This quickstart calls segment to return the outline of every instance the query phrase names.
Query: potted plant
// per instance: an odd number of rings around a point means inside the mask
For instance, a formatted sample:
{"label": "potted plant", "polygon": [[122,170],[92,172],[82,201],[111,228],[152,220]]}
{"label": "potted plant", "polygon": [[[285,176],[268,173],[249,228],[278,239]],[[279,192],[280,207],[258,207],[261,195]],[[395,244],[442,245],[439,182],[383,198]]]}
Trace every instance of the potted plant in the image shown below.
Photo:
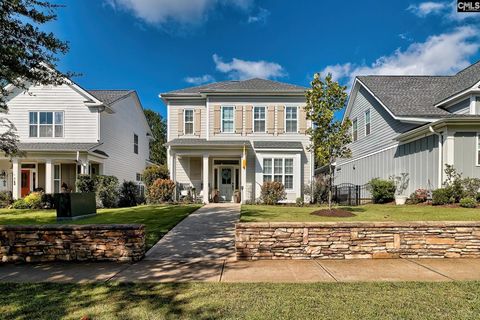
{"label": "potted plant", "polygon": [[394,181],[396,189],[395,190],[395,201],[396,205],[403,205],[405,204],[408,197],[408,196],[404,194],[405,190],[408,188],[409,180],[408,173],[401,173],[400,176],[393,176],[390,178]]}
{"label": "potted plant", "polygon": [[212,199],[214,203],[218,203],[219,201],[219,190],[215,189],[214,189],[212,193]]}

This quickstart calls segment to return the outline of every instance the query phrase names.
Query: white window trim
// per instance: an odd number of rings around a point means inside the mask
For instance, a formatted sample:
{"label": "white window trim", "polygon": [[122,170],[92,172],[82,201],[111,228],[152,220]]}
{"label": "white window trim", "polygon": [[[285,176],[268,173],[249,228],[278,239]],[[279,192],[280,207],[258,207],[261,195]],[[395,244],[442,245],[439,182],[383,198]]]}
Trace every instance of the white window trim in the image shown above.
{"label": "white window trim", "polygon": [[[354,142],[358,141],[359,137],[358,132],[358,118],[354,118],[353,120],[352,118],[352,142]],[[355,131],[354,124],[356,121],[356,129]],[[357,137],[355,140],[355,132],[356,130]]]}
{"label": "white window trim", "polygon": [[[254,133],[266,133],[267,127],[267,107],[265,106],[253,106],[252,126],[253,132]],[[264,110],[264,118],[263,118],[264,123],[265,123],[264,127],[264,131],[255,131],[255,108],[263,108]],[[262,119],[256,119],[258,120],[262,120]]]}
{"label": "white window trim", "polygon": [[478,167],[480,167],[479,160],[480,160],[479,155],[480,147],[479,149],[480,136],[480,132],[477,132],[476,137],[476,146],[475,150],[476,150],[475,154],[476,160],[475,165]]}
{"label": "white window trim", "polygon": [[[61,139],[65,138],[65,111],[61,110],[29,110],[28,113],[28,137],[31,139]],[[40,137],[40,113],[52,113],[52,137]],[[55,126],[57,125],[55,121],[55,113],[62,113],[62,136],[58,137],[55,136]],[[31,135],[30,137],[30,126],[33,124],[30,124],[30,113],[36,113],[37,115],[37,125],[36,123],[37,131],[37,136],[32,137]]]}
{"label": "white window trim", "polygon": [[[284,113],[284,133],[289,134],[295,134],[299,133],[299,127],[298,123],[299,117],[299,107],[297,106],[285,106]],[[286,122],[287,124],[287,108],[295,108],[296,110],[296,131],[294,132],[288,132]],[[289,119],[289,121],[292,121],[292,119]]]}
{"label": "white window trim", "polygon": [[[285,191],[290,192],[296,191],[295,190],[295,175],[294,171],[295,167],[295,158],[293,157],[264,157],[262,160],[261,165],[262,173],[261,171],[262,181],[264,181],[264,176],[267,175],[271,177],[270,181],[274,181],[274,177],[275,175],[282,176],[282,183],[285,187]],[[282,173],[280,174],[275,174],[275,159],[279,159],[282,160]],[[292,169],[293,173],[289,174],[285,174],[285,160],[288,159],[292,160]],[[266,160],[271,160],[271,174],[265,174],[264,171],[264,161]],[[285,185],[285,176],[292,176],[292,187],[290,188],[286,188]]]}
{"label": "white window trim", "polygon": [[[365,109],[364,116],[364,124],[365,136],[367,136],[371,134],[372,132],[372,124],[371,113],[370,108],[366,110]],[[370,126],[370,131],[367,135],[367,124],[366,120],[367,118],[366,116],[368,112],[369,114],[369,123],[368,123]],[[357,137],[358,135],[358,128],[357,130]],[[358,127],[358,122],[357,125]]]}
{"label": "white window trim", "polygon": [[[190,136],[195,134],[195,109],[191,108],[187,108],[183,110],[183,131],[184,135],[186,135]],[[186,111],[192,111],[192,133],[186,133],[186,123],[187,125],[186,118]]]}
{"label": "white window trim", "polygon": [[[61,173],[62,168],[60,163],[55,163],[57,164],[53,164],[53,190],[55,193],[55,182],[58,181],[58,188],[59,186],[58,192],[61,192],[62,186],[62,182],[61,184],[62,178],[62,171]],[[59,175],[58,179],[55,179],[55,167],[57,167],[58,165],[59,171]]]}
{"label": "white window trim", "polygon": [[[232,134],[236,133],[235,132],[235,106],[229,105],[225,105],[227,106],[221,106],[221,113],[220,117],[221,123],[221,133]],[[232,131],[230,132],[225,132],[223,126],[224,119],[223,116],[223,109],[226,108],[232,108],[233,110],[233,122]]]}

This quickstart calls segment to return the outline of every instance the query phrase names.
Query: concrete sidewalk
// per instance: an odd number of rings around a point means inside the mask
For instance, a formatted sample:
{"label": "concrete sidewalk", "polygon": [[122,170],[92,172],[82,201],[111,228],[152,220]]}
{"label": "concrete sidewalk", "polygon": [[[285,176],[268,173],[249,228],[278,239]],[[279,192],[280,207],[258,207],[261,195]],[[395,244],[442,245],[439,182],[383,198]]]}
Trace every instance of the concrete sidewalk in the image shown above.
{"label": "concrete sidewalk", "polygon": [[14,265],[10,264],[0,265],[0,282],[72,282],[76,283],[95,282],[174,282],[197,281],[222,282],[333,282],[376,281],[442,281],[465,280],[480,280],[480,259],[415,259],[355,260],[280,260],[258,261],[234,261],[226,259],[213,259],[207,260],[193,259],[188,261],[170,260],[151,261],[147,260],[132,264],[94,263],[77,264],[69,263],[41,264],[31,265]]}

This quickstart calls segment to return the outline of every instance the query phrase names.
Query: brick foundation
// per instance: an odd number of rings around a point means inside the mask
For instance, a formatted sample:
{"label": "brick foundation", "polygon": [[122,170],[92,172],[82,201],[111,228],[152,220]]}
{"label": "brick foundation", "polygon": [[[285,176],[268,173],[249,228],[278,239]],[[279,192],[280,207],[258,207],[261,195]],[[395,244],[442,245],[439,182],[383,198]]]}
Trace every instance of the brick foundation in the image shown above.
{"label": "brick foundation", "polygon": [[236,228],[236,251],[237,259],[245,260],[270,259],[317,259],[399,258],[480,258],[480,222],[445,222],[356,222],[294,223],[237,223]]}
{"label": "brick foundation", "polygon": [[0,226],[0,262],[34,262],[67,261],[139,261],[145,254],[145,233],[143,225],[48,225],[14,226]]}

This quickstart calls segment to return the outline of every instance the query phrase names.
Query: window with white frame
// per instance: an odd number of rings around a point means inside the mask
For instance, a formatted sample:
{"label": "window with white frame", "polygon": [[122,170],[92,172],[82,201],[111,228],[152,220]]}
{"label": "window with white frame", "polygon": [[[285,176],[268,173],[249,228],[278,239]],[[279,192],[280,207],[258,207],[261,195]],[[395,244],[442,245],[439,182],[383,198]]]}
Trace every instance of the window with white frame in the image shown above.
{"label": "window with white frame", "polygon": [[190,135],[194,133],[194,110],[192,109],[185,109],[184,112],[184,134],[186,135]]}
{"label": "window with white frame", "polygon": [[293,158],[263,158],[263,182],[272,181],[276,181],[282,183],[287,190],[293,189]]}
{"label": "window with white frame", "polygon": [[64,116],[63,112],[36,112],[29,112],[29,137],[51,138],[52,137],[59,138],[63,137],[64,125]]}
{"label": "window with white frame", "polygon": [[365,135],[369,135],[371,132],[371,118],[370,109],[369,109],[365,111]]}
{"label": "window with white frame", "polygon": [[352,135],[353,141],[357,141],[358,137],[358,120],[356,119],[354,119],[352,123]]}
{"label": "window with white frame", "polygon": [[297,107],[286,106],[285,111],[285,132],[290,133],[296,133],[297,131],[297,123],[298,119],[297,112]]}
{"label": "window with white frame", "polygon": [[477,157],[476,162],[479,167],[480,165],[480,133],[478,133],[477,136],[477,148],[476,153]]}
{"label": "window with white frame", "polygon": [[54,184],[54,193],[60,193],[61,189],[61,165],[59,164],[55,164],[54,167],[54,180],[53,178]]}
{"label": "window with white frame", "polygon": [[265,107],[254,107],[254,122],[253,126],[254,128],[254,132],[265,132],[266,124],[265,111]]}
{"label": "window with white frame", "polygon": [[222,132],[225,133],[233,133],[234,131],[234,107],[232,106],[222,106],[221,121],[222,119]]}

